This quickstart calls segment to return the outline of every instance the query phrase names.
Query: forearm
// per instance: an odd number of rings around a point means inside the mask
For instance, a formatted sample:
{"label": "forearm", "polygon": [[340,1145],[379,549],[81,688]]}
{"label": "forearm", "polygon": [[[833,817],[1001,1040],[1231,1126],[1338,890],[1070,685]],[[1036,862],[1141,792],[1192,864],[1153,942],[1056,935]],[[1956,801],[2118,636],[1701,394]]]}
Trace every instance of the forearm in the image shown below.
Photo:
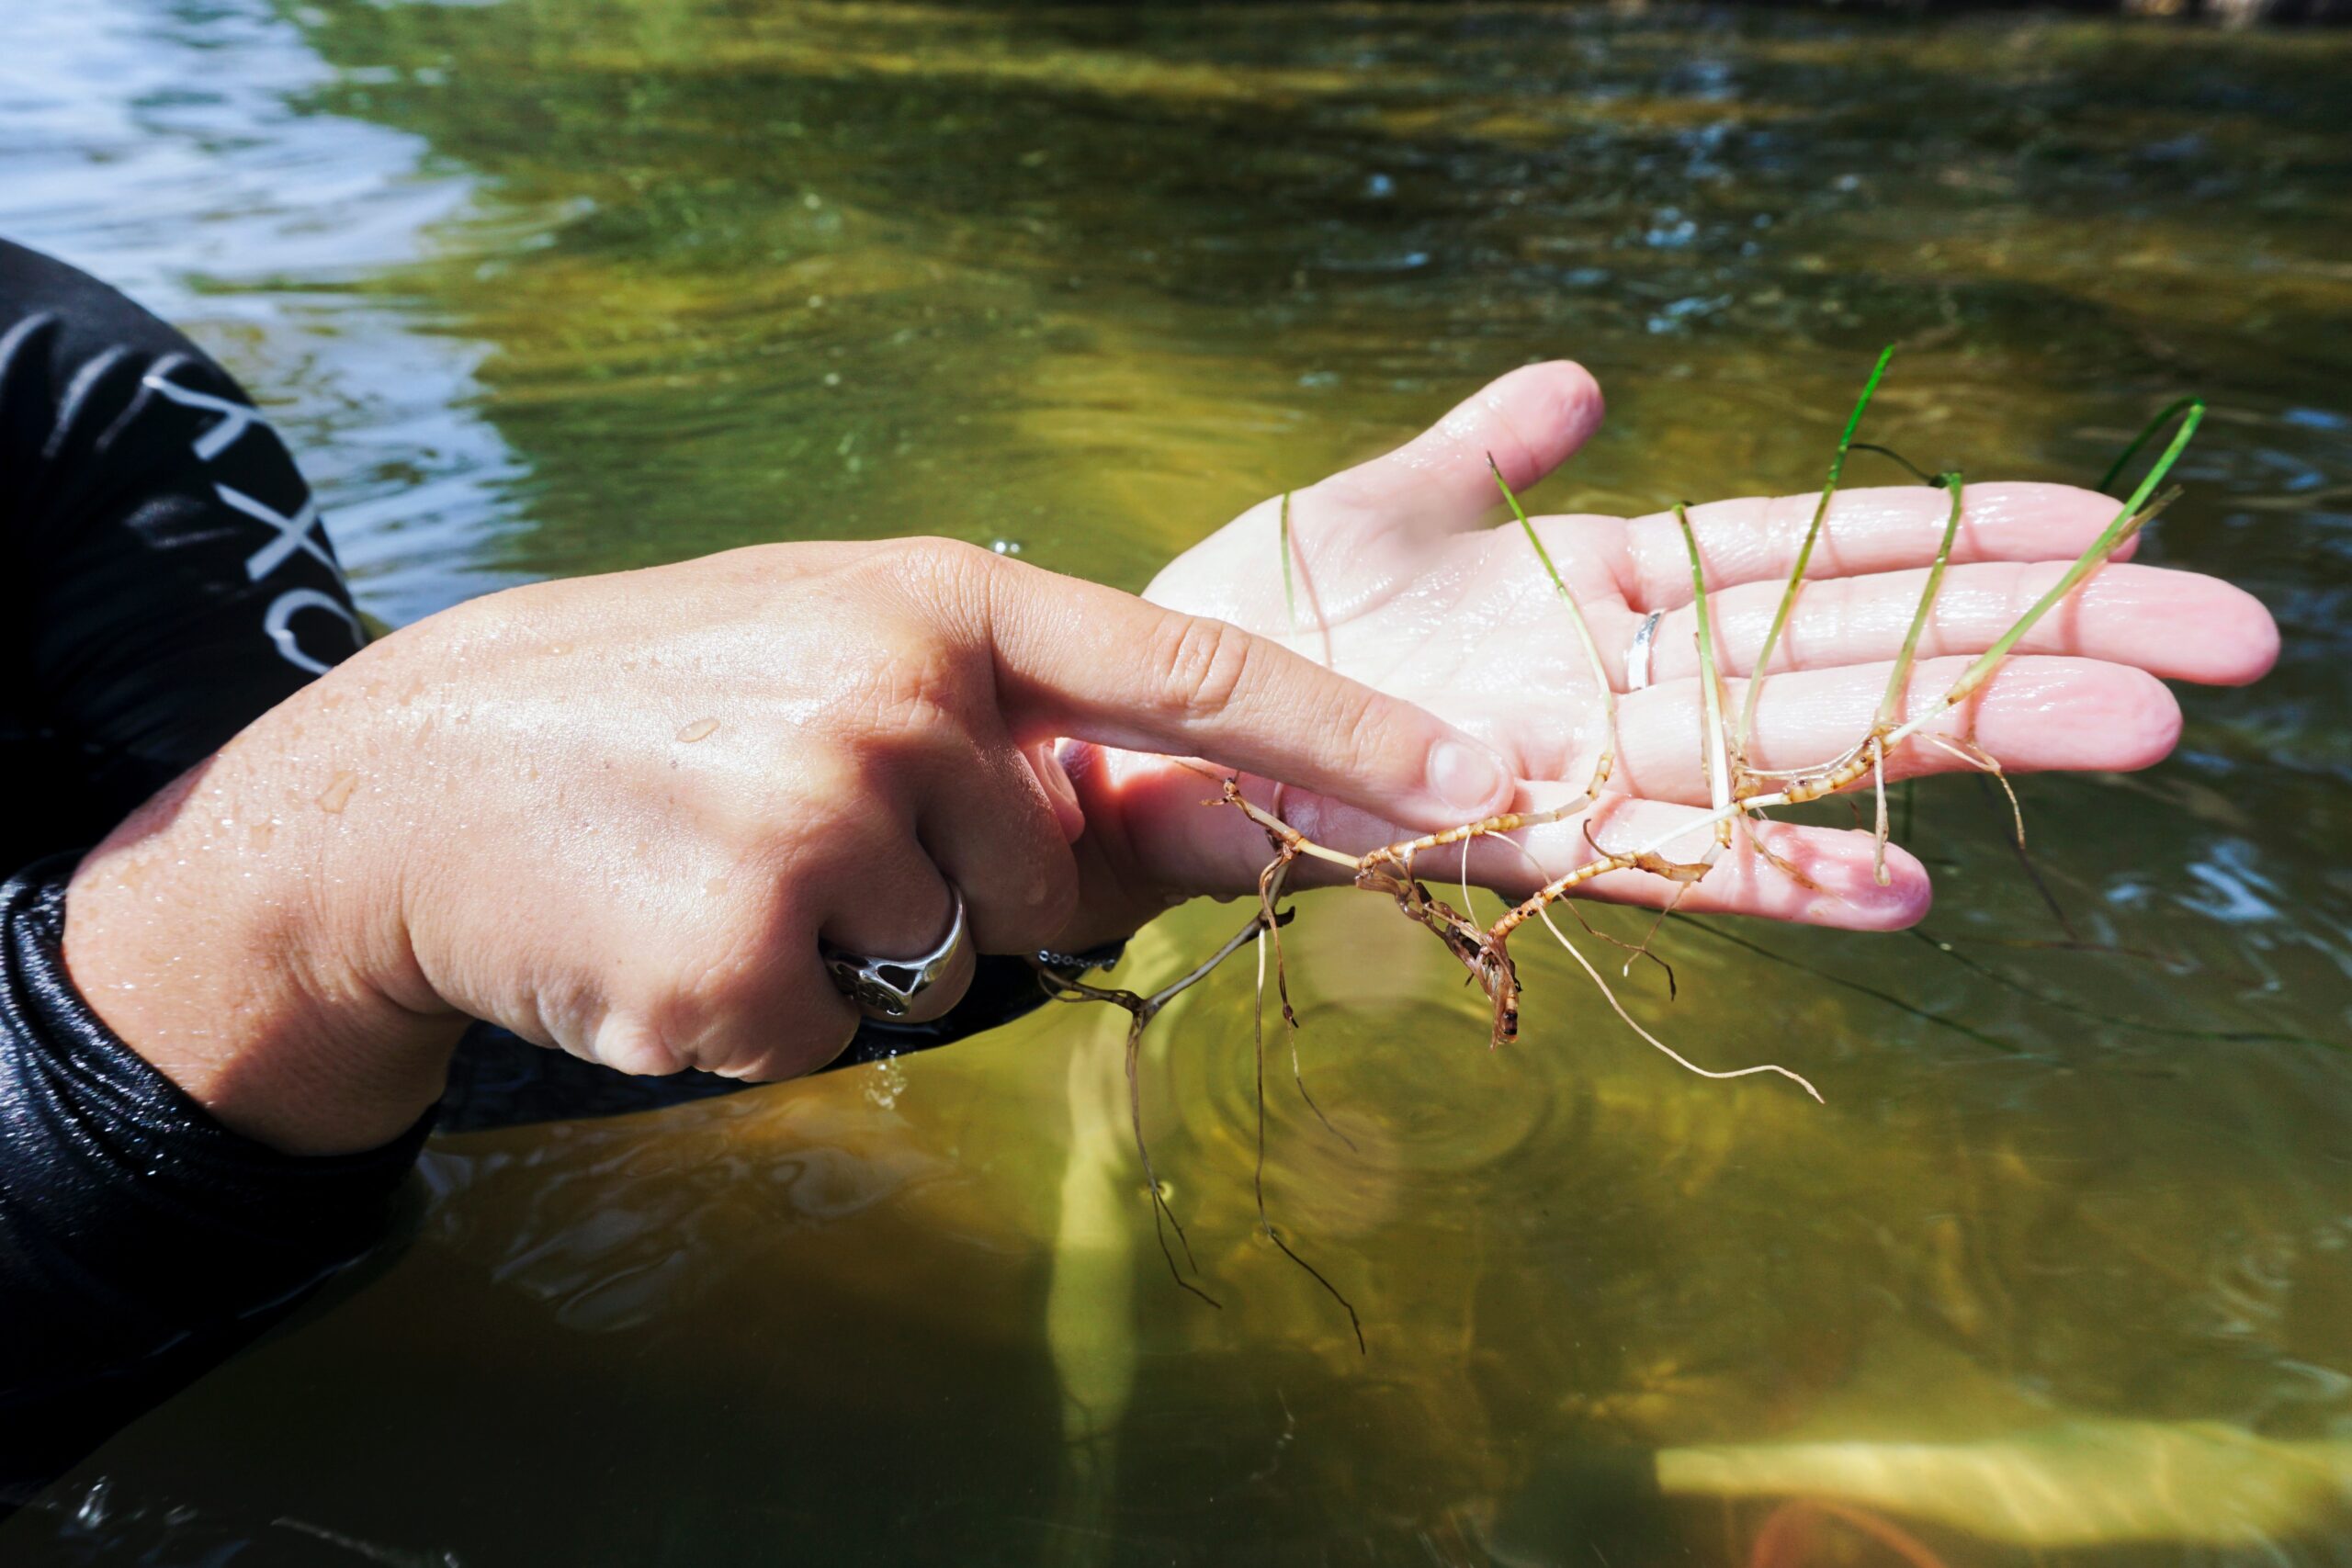
{"label": "forearm", "polygon": [[272,757],[267,718],[262,727],[175,783],[130,817],[76,868],[64,903],[63,961],[74,987],[105,1025],[226,1127],[292,1155],[336,1154],[380,1145],[417,1121],[439,1096],[449,1055],[466,1021],[416,985],[399,999],[370,976],[403,974],[395,901],[375,891],[367,850],[334,824],[335,774],[322,763]]}

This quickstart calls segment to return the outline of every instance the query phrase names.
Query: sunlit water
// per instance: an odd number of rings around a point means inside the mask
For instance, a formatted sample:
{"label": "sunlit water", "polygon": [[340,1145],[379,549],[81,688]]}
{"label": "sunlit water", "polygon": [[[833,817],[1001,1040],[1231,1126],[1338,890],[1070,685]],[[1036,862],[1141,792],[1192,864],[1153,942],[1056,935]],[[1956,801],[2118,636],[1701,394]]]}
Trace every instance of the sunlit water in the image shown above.
{"label": "sunlit water", "polygon": [[[2287,658],[2258,689],[2191,694],[2181,755],[2149,775],[2027,781],[2027,819],[2074,943],[2008,852],[1998,804],[1964,781],[1921,788],[1907,833],[1940,879],[1927,939],[1670,927],[1679,999],[1642,977],[1635,1005],[1700,1055],[1798,1066],[1829,1099],[1685,1078],[1630,1038],[1566,965],[1530,954],[1525,1039],[1495,1054],[1445,955],[1368,900],[1310,898],[1295,933],[1306,1071],[1342,1142],[1274,1074],[1269,1192],[1276,1219],[1363,1313],[1369,1355],[1317,1286],[1252,1235],[1248,976],[1205,986],[1159,1025],[1142,1079],[1153,1145],[1220,1312],[1169,1280],[1127,1135],[1115,1020],[1063,1009],[949,1052],[650,1117],[442,1141],[413,1243],[370,1280],[132,1427],[0,1535],[8,1562],[763,1563],[1706,1562],[2192,1563],[2352,1560],[2352,1086],[2346,659],[2352,644],[2352,162],[2340,107],[2347,40],[2002,19],[1951,24],[1466,6],[1023,12],[649,0],[297,6],[98,1],[13,11],[0,69],[0,227],[131,285],[217,348],[277,412],[322,487],[368,606],[396,621],[502,581],[664,560],[755,539],[945,531],[1127,587],[1250,501],[1379,448],[1504,367],[1570,354],[1610,387],[1610,428],[1540,499],[1599,510],[1813,485],[1852,387],[1881,342],[1906,344],[1876,429],[1929,464],[2083,481],[2169,396],[2199,390],[2215,409],[2146,557],[2231,574],[2279,615]],[[1233,919],[1212,908],[1147,932],[1132,972],[1172,977]]]}

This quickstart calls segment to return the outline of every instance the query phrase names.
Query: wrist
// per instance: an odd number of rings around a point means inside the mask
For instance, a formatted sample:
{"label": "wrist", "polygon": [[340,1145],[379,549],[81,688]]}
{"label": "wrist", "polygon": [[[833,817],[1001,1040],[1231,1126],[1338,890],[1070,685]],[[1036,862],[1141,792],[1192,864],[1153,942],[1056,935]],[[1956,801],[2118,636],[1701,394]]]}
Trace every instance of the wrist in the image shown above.
{"label": "wrist", "polygon": [[237,740],[135,812],[78,866],[67,891],[64,965],[83,1000],[111,1031],[230,1128],[290,1154],[344,1153],[376,1146],[407,1130],[437,1099],[463,1019],[436,1006],[416,1008],[417,989],[399,983],[400,964],[379,962],[405,944],[380,917],[395,905],[376,896],[361,847],[333,828],[335,777],[312,780],[291,750],[282,768],[263,769],[258,758],[280,750]]}

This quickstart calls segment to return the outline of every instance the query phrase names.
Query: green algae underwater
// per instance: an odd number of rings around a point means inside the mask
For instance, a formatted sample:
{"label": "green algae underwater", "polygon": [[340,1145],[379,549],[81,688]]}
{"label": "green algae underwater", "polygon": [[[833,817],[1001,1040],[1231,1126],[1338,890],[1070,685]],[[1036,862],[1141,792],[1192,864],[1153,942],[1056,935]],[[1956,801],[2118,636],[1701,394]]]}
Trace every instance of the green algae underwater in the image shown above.
{"label": "green algae underwater", "polygon": [[[1629,1034],[1562,953],[1515,949],[1532,997],[1518,1043],[1488,1051],[1489,1010],[1443,949],[1369,898],[1309,894],[1285,943],[1319,1120],[1278,1081],[1268,1095],[1268,1209],[1361,1314],[1364,1337],[1257,1229],[1252,989],[1245,958],[1169,1004],[1138,1058],[1152,1157],[1223,1312],[1169,1282],[1127,1122],[1124,1013],[1059,1007],[954,1050],[650,1116],[439,1140],[413,1240],[377,1275],[123,1433],[55,1494],[89,1493],[178,1505],[263,1562],[352,1540],[401,1562],[1579,1562],[2064,1564],[2340,1562],[2352,1543],[2352,946],[2345,657],[2352,649],[2352,169],[2335,102],[2352,39],[2004,17],[1944,22],[1722,10],[1380,6],[1012,9],[660,0],[438,6],[326,1],[280,14],[332,70],[300,92],[303,115],[390,127],[474,192],[410,261],[326,279],[253,274],[209,284],[222,303],[333,285],[474,352],[469,407],[513,455],[470,567],[502,579],[616,569],[771,537],[947,533],[1128,588],[1236,511],[1389,444],[1503,367],[1565,353],[1610,388],[1610,425],[1531,508],[1646,513],[1688,497],[1813,491],[1878,345],[1902,344],[1864,432],[1934,472],[2088,482],[2176,392],[2211,405],[2142,557],[2233,577],[2279,615],[2289,651],[2260,687],[2185,694],[2181,753],[2147,775],[2018,779],[2035,864],[2019,867],[1999,793],[1957,776],[1897,792],[1894,836],[1931,860],[1940,901],[1919,933],[1869,937],[1679,919],[1620,991],[1638,1019],[1709,1058],[1785,1062],[1822,1089],[1690,1079]],[[1149,928],[1116,976],[1142,990],[1173,980],[1230,934],[1245,911],[1204,906]],[[49,1514],[0,1529],[9,1561],[88,1561]],[[429,570],[394,533],[376,542],[360,586]]]}

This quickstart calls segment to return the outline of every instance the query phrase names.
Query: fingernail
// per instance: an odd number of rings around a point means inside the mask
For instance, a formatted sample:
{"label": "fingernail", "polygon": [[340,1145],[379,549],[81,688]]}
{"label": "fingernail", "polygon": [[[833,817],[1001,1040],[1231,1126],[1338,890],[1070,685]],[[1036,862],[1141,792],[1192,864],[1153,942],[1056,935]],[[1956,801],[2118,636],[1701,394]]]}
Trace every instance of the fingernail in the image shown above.
{"label": "fingernail", "polygon": [[1428,777],[1430,789],[1445,805],[1467,817],[1486,810],[1502,790],[1510,778],[1499,759],[1479,746],[1452,739],[1438,742],[1429,756]]}

